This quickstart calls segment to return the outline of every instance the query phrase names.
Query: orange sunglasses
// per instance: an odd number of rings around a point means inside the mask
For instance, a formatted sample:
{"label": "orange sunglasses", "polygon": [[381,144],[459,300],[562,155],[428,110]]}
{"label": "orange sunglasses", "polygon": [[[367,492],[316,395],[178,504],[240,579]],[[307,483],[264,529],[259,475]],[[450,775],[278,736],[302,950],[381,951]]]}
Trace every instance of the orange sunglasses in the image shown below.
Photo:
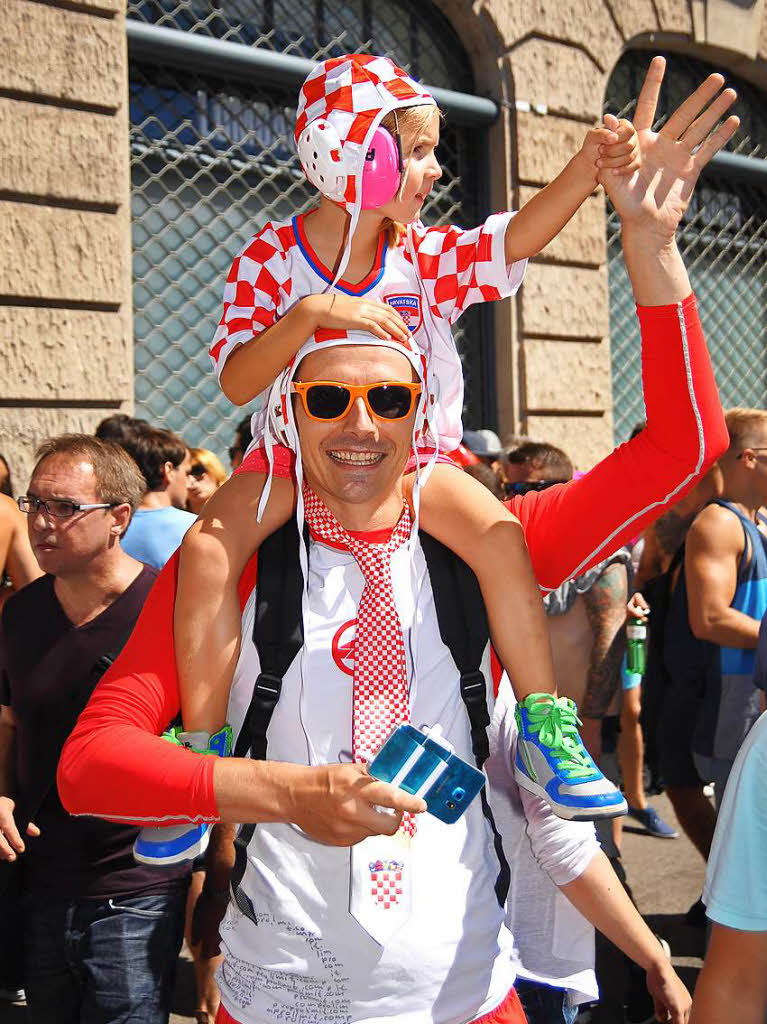
{"label": "orange sunglasses", "polygon": [[412,410],[414,401],[422,391],[421,383],[379,382],[363,385],[355,385],[331,381],[313,381],[309,382],[293,382],[292,393],[299,394],[305,413],[309,418],[327,422],[343,418],[357,398],[362,398],[371,417],[387,420],[397,420],[407,417]]}

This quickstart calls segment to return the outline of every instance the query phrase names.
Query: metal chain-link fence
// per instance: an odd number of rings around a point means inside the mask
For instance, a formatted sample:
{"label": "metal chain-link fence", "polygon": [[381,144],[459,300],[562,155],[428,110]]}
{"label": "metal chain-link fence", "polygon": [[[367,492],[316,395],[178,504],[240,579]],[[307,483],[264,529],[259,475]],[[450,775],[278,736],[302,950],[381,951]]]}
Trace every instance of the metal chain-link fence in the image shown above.
{"label": "metal chain-link fence", "polygon": [[[225,453],[244,410],[233,407],[219,391],[206,354],[220,315],[223,286],[233,256],[268,220],[283,220],[309,208],[317,196],[301,174],[292,139],[297,91],[269,83],[252,84],[221,77],[132,61],[130,71],[130,146],[131,152],[136,414],[179,432],[189,443]],[[210,0],[131,0],[128,17],[188,31],[315,58],[355,50],[385,52],[429,83],[472,92],[469,62],[452,29],[437,11],[424,3],[329,0],[230,0],[216,7]],[[484,131],[451,127],[443,127],[439,153],[444,173],[422,214],[426,223],[475,224],[483,217]],[[467,426],[492,424],[491,350],[484,312],[476,309],[462,318],[457,338],[465,365]]]}
{"label": "metal chain-link fence", "polygon": [[287,54],[317,60],[352,52],[373,52],[391,56],[415,77],[431,85],[466,92],[472,92],[473,78],[468,58],[453,28],[441,12],[426,1],[392,0],[128,0],[128,16],[148,23]]}
{"label": "metal chain-link fence", "polygon": [[[762,181],[742,177],[723,166],[710,165],[700,180],[677,237],[698,300],[724,407],[739,405],[767,408],[767,175]],[[614,428],[616,441],[624,441],[644,415],[641,387],[640,352],[632,292],[621,256],[619,217],[608,203],[607,234]],[[725,72],[727,83],[737,89],[739,96],[735,110],[741,120],[740,128],[727,147],[727,152],[764,161],[767,157],[767,118],[764,94],[749,83]],[[604,111],[630,118],[651,54],[630,51],[621,58],[609,80]],[[658,126],[715,67],[675,54],[665,54],[668,64],[658,109]]]}

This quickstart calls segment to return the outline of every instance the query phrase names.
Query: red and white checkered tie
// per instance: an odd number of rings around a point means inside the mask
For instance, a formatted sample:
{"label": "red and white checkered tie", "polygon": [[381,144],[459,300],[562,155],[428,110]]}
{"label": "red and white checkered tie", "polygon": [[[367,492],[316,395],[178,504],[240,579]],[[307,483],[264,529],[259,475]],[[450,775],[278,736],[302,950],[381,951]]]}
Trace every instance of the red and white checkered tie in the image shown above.
{"label": "red and white checkered tie", "polygon": [[[351,552],[365,579],[357,615],[353,685],[353,716],[352,753],[354,761],[365,763],[373,758],[395,727],[409,720],[408,684],[404,641],[401,624],[396,607],[391,575],[391,554],[410,537],[411,523],[409,508],[405,506],[388,542],[384,544],[370,544],[351,536],[338,522],[314,492],[307,487],[304,492],[305,520],[316,537],[347,548]],[[401,828],[414,835],[415,823],[412,815],[406,814]]]}
{"label": "red and white checkered tie", "polygon": [[[404,638],[395,602],[390,565],[392,553],[408,539],[412,527],[407,505],[386,544],[370,544],[353,537],[340,525],[314,492],[307,487],[304,491],[304,513],[307,524],[318,539],[342,546],[351,552],[364,576],[365,582],[358,609],[355,644],[352,744],[353,760],[364,763],[372,759],[393,729],[410,718]],[[405,925],[411,913],[413,894],[411,843],[416,831],[415,816],[406,813],[395,836],[374,835],[354,845],[350,852],[349,912],[376,943],[384,945]]]}

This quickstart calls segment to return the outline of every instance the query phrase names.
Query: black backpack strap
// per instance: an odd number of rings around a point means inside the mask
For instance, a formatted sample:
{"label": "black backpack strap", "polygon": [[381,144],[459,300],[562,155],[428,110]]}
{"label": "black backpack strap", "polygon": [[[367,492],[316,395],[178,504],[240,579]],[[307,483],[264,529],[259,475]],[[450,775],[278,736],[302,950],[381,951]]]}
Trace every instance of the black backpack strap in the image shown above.
{"label": "black backpack strap", "polygon": [[[303,593],[303,576],[300,563],[300,545],[296,521],[292,520],[266,539],[259,549],[253,640],[259,656],[260,670],[242,726],[234,746],[234,756],[266,760],[268,727],[280,696],[283,678],[303,645],[302,599]],[[257,825],[250,823],[241,826],[235,841],[235,862],[231,877],[232,895],[239,908],[253,923],[257,924],[253,905],[241,886],[247,863],[247,849]],[[303,540],[308,545],[308,530]]]}
{"label": "black backpack strap", "polygon": [[[451,654],[460,673],[460,690],[469,718],[473,753],[477,767],[481,770],[490,753],[487,729],[490,723],[486,692],[486,680],[479,668],[489,639],[489,628],[484,602],[476,577],[469,567],[450,550],[428,534],[421,532],[420,539],[430,577],[441,638]],[[500,870],[494,886],[500,907],[505,904],[510,882],[510,869],[484,787],[480,792],[483,813],[492,830]]]}

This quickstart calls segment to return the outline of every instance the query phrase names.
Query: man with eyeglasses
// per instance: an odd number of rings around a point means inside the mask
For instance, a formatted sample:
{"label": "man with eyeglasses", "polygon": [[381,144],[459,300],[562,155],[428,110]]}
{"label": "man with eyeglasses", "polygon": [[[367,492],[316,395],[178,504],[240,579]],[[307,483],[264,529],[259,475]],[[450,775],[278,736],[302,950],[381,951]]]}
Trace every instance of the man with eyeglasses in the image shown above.
{"label": "man with eyeglasses", "polygon": [[527,440],[508,451],[501,461],[505,483],[505,489],[508,496],[521,495],[537,490],[544,490],[556,483],[568,482],[573,476],[573,466],[569,458],[563,450],[549,443]]}
{"label": "man with eyeglasses", "polygon": [[85,435],[65,435],[45,442],[39,449],[28,492],[17,500],[26,517],[30,543],[44,575],[11,597],[3,607],[0,630],[0,890],[20,871],[23,928],[16,941],[24,947],[27,1020],[32,1024],[74,1024],[83,1020],[166,1022],[176,956],[181,944],[188,869],[181,867],[161,876],[135,863],[131,851],[138,829],[88,818],[70,818],[61,805],[55,781],[56,766],[62,746],[99,679],[126,642],[158,572],[124,553],[120,541],[146,486],[135,464],[120,446]]}

